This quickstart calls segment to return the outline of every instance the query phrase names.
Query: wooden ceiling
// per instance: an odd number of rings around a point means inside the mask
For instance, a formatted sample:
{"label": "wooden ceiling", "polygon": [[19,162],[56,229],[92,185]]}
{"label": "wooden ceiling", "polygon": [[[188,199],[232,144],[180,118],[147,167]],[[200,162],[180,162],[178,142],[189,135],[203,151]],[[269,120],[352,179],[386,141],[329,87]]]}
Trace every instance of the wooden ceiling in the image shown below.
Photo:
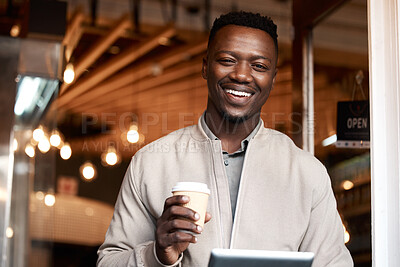
{"label": "wooden ceiling", "polygon": [[[201,77],[202,58],[206,53],[207,35],[204,31],[184,29],[171,25],[142,24],[139,31],[133,27],[129,16],[124,13],[100,25],[93,25],[90,18],[79,7],[69,14],[68,25],[64,40],[66,62],[73,63],[75,71],[75,81],[71,84],[63,83],[60,88],[59,98],[52,104],[50,115],[56,114],[60,129],[71,144],[74,153],[90,153],[99,154],[106,150],[109,144],[114,144],[123,157],[129,158],[142,146],[177,129],[197,123],[198,118],[206,108],[207,96],[206,82]],[[332,47],[315,47],[316,68],[315,79],[316,146],[320,144],[322,140],[335,132],[336,124],[335,113],[337,100],[349,100],[352,88],[351,80],[358,68],[367,69],[367,60],[365,52],[341,51]],[[270,97],[262,111],[262,117],[268,126],[289,134],[296,129],[292,125],[292,98],[291,45],[286,42],[280,42],[279,69],[276,83]],[[138,144],[129,144],[126,140],[125,135],[132,120],[137,121],[142,138]]]}

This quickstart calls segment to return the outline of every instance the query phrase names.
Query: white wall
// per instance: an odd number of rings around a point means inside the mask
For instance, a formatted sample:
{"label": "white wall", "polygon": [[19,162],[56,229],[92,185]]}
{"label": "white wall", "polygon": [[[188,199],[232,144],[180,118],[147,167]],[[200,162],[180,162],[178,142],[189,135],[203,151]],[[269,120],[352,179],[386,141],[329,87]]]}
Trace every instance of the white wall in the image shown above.
{"label": "white wall", "polygon": [[400,167],[400,62],[400,8],[397,0],[368,0],[369,42],[370,88],[371,122],[371,149],[372,225],[372,250],[373,266],[382,267],[400,266],[400,185],[399,181]]}

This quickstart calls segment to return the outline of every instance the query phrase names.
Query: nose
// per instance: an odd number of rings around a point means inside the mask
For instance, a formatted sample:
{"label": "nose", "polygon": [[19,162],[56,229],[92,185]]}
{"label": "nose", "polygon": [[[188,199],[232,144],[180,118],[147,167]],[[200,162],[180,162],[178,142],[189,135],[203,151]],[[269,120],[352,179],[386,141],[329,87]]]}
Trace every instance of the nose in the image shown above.
{"label": "nose", "polygon": [[229,77],[233,80],[239,83],[249,83],[251,82],[253,78],[251,74],[251,67],[247,64],[244,62],[241,63],[236,65],[230,74]]}

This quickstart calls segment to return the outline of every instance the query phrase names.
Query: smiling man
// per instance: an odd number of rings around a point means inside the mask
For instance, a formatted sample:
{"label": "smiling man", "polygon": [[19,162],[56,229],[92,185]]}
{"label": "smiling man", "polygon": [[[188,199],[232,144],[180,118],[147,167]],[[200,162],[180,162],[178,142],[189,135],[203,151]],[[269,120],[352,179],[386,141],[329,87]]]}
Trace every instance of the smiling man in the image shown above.
{"label": "smiling man", "polygon": [[[261,108],[266,102],[273,87],[277,71],[276,67],[278,51],[276,26],[270,18],[248,12],[233,12],[216,19],[210,33],[207,55],[203,62],[202,75],[207,81],[209,97],[206,110],[197,125],[178,130],[148,145],[136,153],[127,171],[115,208],[115,212],[104,243],[99,250],[98,266],[207,266],[211,248],[232,248],[315,252],[314,266],[333,266],[344,267],[353,265],[351,257],[344,244],[342,223],[338,215],[329,177],[323,165],[310,154],[301,150],[286,136],[273,130],[265,128],[260,117]],[[171,189],[178,181],[190,181],[206,183],[211,190],[204,229],[194,223],[200,217],[195,212],[182,206],[190,200],[187,196],[171,196]]]}

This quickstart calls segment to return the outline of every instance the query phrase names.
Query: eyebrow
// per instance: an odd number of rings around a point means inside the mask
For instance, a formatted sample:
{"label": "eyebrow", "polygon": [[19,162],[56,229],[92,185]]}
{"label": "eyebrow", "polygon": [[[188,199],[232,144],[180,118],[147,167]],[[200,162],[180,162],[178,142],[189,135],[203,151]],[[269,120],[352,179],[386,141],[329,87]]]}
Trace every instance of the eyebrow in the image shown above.
{"label": "eyebrow", "polygon": [[[272,62],[272,59],[269,58],[261,55],[254,55],[249,58],[252,60],[263,59],[268,61],[271,62]],[[233,56],[237,56],[237,54],[235,52],[227,50],[219,50],[221,51],[217,51],[216,54],[225,53]]]}

